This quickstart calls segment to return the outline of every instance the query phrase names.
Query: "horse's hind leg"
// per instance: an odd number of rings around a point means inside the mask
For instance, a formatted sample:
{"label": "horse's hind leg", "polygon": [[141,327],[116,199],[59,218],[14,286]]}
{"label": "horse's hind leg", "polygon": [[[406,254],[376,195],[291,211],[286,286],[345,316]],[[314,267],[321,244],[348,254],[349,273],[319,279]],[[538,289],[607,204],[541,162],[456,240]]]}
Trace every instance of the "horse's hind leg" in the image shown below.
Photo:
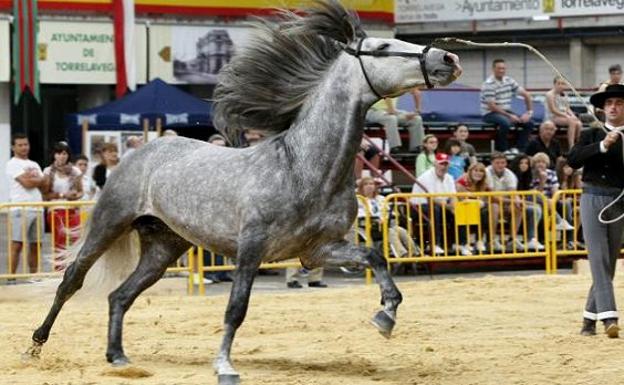
{"label": "horse's hind leg", "polygon": [[153,217],[144,217],[136,221],[134,226],[139,233],[141,245],[141,256],[137,267],[124,283],[109,295],[109,321],[108,344],[106,356],[108,361],[115,365],[122,365],[129,362],[123,351],[122,340],[123,319],[125,314],[135,300],[142,292],[160,279],[169,265],[180,257],[192,245],[175,233],[160,220]]}
{"label": "horse's hind leg", "polygon": [[395,322],[397,309],[402,300],[402,296],[387,269],[387,265],[384,259],[376,249],[362,246],[357,246],[345,241],[341,241],[336,243],[324,246],[320,251],[321,254],[326,256],[325,264],[332,266],[363,266],[372,268],[381,290],[381,304],[385,307],[375,315],[371,322],[385,338],[390,338]]}
{"label": "horse's hind leg", "polygon": [[114,213],[102,213],[101,220],[94,220],[83,245],[80,249],[74,262],[69,265],[64,274],[62,281],[57,289],[55,298],[52,306],[46,318],[41,326],[34,332],[32,337],[33,343],[30,354],[34,356],[38,355],[41,345],[47,341],[52,327],[64,303],[72,297],[75,292],[81,288],[86,275],[89,270],[97,260],[108,248],[115,241],[125,232],[129,230],[130,219],[124,219],[122,216],[115,219],[109,217]]}

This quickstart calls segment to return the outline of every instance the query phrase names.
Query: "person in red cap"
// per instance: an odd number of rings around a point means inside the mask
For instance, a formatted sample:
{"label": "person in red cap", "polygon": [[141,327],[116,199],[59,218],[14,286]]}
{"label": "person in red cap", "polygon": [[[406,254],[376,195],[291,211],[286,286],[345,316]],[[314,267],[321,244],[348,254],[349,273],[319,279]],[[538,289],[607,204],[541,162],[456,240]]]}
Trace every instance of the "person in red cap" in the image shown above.
{"label": "person in red cap", "polygon": [[[615,84],[607,86],[604,92],[599,92],[591,96],[590,101],[596,109],[601,109],[605,112],[607,134],[602,128],[593,128],[583,132],[579,141],[571,150],[568,157],[568,164],[575,169],[583,168],[583,191],[580,202],[580,215],[583,226],[583,233],[588,252],[588,258],[592,274],[592,285],[589,292],[583,315],[582,335],[596,335],[596,321],[603,321],[605,333],[611,338],[619,337],[618,317],[612,280],[620,252],[624,222],[620,217],[624,208],[622,202],[615,202],[624,187],[624,169],[621,133],[624,128],[624,85]],[[603,209],[612,202],[617,204],[606,212],[603,218]]]}
{"label": "person in red cap", "polygon": [[[446,196],[438,196],[430,198],[412,198],[411,203],[418,205],[424,205],[422,213],[430,213],[431,208],[433,208],[434,216],[434,245],[431,245],[431,252],[436,255],[447,254],[445,245],[443,245],[444,233],[443,218],[445,218],[447,228],[454,229],[454,210],[457,198]],[[448,172],[449,166],[449,155],[442,153],[436,153],[434,167],[426,171],[417,178],[417,182],[413,186],[412,193],[452,194],[456,193],[456,188],[455,183],[452,177]],[[472,255],[471,248],[466,244],[466,239],[465,228],[460,228],[459,238],[461,246],[457,249],[462,256]],[[447,239],[456,239],[451,236],[447,236]],[[443,215],[443,210],[447,212]]]}

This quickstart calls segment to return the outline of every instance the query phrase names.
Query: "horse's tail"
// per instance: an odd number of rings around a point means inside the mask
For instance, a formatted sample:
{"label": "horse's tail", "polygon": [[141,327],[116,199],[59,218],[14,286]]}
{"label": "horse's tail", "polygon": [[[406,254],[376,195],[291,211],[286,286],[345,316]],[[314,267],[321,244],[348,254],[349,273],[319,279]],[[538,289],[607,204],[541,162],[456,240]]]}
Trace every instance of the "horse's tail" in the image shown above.
{"label": "horse's tail", "polygon": [[[135,269],[138,263],[140,256],[140,244],[138,232],[135,229],[125,233],[115,240],[97,260],[87,273],[83,286],[83,290],[95,293],[108,293],[118,287]],[[62,261],[64,266],[69,266],[78,256],[79,251],[81,250],[90,232],[90,222],[89,220],[79,239],[63,253]]]}

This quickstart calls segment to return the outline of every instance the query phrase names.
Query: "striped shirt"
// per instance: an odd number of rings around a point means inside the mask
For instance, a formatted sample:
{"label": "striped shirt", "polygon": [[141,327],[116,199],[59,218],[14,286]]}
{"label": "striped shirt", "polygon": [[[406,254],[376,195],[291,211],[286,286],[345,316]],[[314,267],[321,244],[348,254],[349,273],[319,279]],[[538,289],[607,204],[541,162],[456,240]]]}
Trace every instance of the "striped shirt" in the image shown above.
{"label": "striped shirt", "polygon": [[551,198],[553,197],[555,191],[559,189],[559,184],[557,176],[555,171],[550,169],[545,169],[546,173],[547,173],[545,181],[543,186],[540,186],[540,178],[533,178],[531,185],[531,187],[535,190],[543,192],[546,197]]}
{"label": "striped shirt", "polygon": [[484,115],[490,112],[487,102],[489,101],[493,101],[500,107],[505,110],[510,111],[511,109],[511,99],[515,96],[519,86],[515,80],[505,75],[500,82],[494,76],[490,76],[483,84],[481,88],[480,100],[481,114]]}

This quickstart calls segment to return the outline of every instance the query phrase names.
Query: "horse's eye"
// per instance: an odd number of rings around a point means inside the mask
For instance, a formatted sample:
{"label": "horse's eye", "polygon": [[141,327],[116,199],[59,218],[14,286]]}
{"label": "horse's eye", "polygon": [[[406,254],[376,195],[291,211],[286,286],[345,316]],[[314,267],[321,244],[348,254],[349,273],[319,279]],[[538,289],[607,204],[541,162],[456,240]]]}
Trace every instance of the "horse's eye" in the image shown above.
{"label": "horse's eye", "polygon": [[388,43],[383,43],[379,45],[376,50],[379,51],[383,51],[390,47],[390,44]]}

